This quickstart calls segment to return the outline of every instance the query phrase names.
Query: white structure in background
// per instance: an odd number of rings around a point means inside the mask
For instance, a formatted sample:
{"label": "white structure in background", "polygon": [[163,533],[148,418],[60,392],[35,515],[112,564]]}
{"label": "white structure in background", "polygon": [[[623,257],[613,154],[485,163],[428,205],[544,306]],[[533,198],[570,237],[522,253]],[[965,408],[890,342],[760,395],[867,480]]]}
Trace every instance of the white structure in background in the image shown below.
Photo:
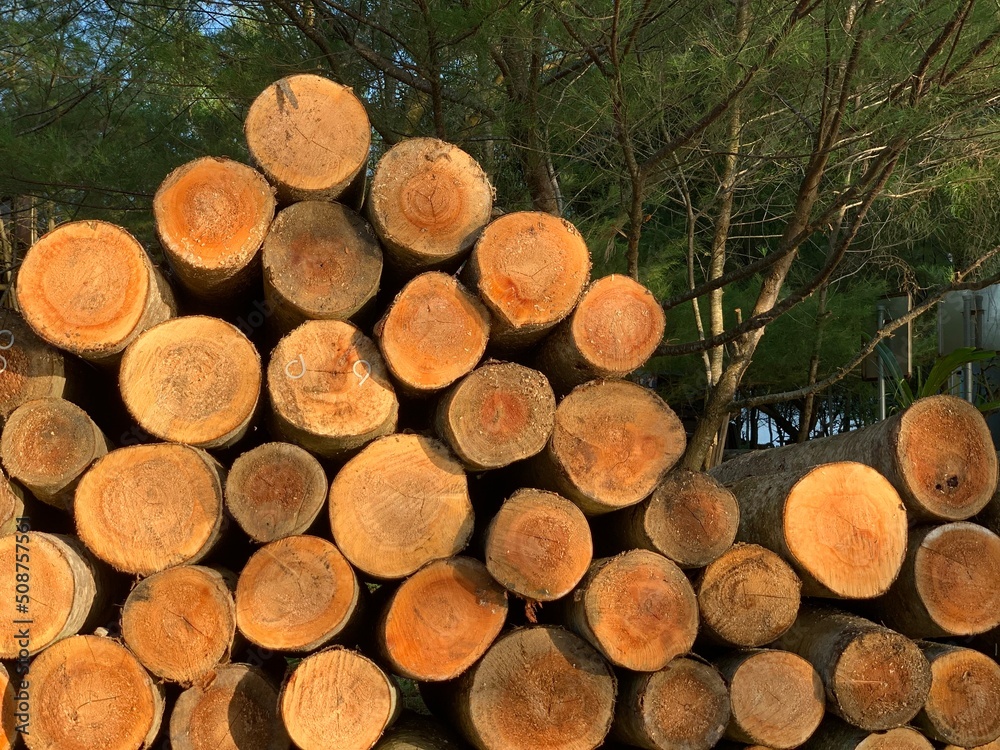
{"label": "white structure in background", "polygon": [[[943,356],[963,347],[974,347],[984,349],[1000,350],[1000,285],[993,285],[982,290],[953,292],[945,296],[938,306],[938,354]],[[970,362],[952,375],[951,391],[974,403],[976,395],[975,373],[982,368]]]}

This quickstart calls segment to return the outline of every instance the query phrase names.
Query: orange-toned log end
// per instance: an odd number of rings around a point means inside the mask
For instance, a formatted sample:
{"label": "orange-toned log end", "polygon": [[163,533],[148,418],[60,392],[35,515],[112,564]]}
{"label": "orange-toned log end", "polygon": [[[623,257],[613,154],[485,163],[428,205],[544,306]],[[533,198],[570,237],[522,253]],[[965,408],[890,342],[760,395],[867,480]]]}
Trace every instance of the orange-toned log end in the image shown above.
{"label": "orange-toned log end", "polygon": [[736,653],[720,659],[719,666],[730,684],[731,718],[725,734],[732,739],[757,744],[776,750],[785,750],[800,746],[814,733],[822,721],[825,711],[824,687],[819,675],[810,663],[794,653],[776,650],[760,650]]}
{"label": "orange-toned log end", "polygon": [[311,651],[324,645],[343,632],[356,612],[361,594],[360,584],[348,561],[332,543],[321,538],[303,535],[284,538],[264,546],[250,558],[240,575],[236,590],[236,617],[240,632],[258,646],[279,651]]}
{"label": "orange-toned log end", "polygon": [[343,205],[324,201],[303,201],[287,207],[278,214],[264,241],[262,255],[265,296],[277,311],[279,321],[287,331],[308,319],[346,320],[356,314],[378,291],[383,265],[382,251],[370,226],[355,212]]}
{"label": "orange-toned log end", "polygon": [[368,750],[374,746],[384,731],[399,713],[401,701],[396,684],[369,659],[354,651],[333,647],[307,657],[298,664],[284,685],[279,700],[280,713],[287,731],[296,747],[302,750]]}
{"label": "orange-toned log end", "polygon": [[127,646],[148,670],[161,679],[187,685],[202,679],[229,656],[236,630],[235,606],[232,595],[222,574],[214,569],[198,566],[178,566],[155,574],[139,582],[131,591],[122,610],[122,635]]}
{"label": "orange-toned log end", "polygon": [[977,513],[985,507],[997,488],[998,462],[990,431],[981,413],[964,399],[943,395],[918,400],[901,415],[895,447],[895,459],[903,496],[932,517],[945,520],[963,520]]}
{"label": "orange-toned log end", "polygon": [[500,632],[507,616],[507,593],[492,578],[483,563],[466,556],[431,562],[406,579],[393,594],[379,621],[376,633],[378,645],[394,673],[419,681],[441,681],[457,677],[482,656]]}
{"label": "orange-toned log end", "polygon": [[122,228],[102,221],[79,221],[63,224],[44,235],[27,253],[17,276],[16,295],[25,320],[38,335],[49,343],[87,359],[102,361],[119,354],[142,330],[169,317],[170,311],[156,304],[160,292],[150,260],[137,240]]}
{"label": "orange-toned log end", "polygon": [[549,460],[537,466],[539,480],[576,502],[587,515],[597,515],[638,503],[650,494],[679,459],[686,448],[686,435],[681,421],[669,406],[652,391],[627,381],[593,381],[577,388],[561,401],[556,411],[553,435],[543,455]]}
{"label": "orange-toned log end", "polygon": [[992,659],[976,650],[926,642],[919,644],[931,667],[931,686],[927,700],[914,722],[929,737],[943,743],[955,744],[964,747],[975,747],[1000,739],[1000,666]]}
{"label": "orange-toned log end", "polygon": [[314,199],[333,200],[343,193],[366,164],[371,140],[371,127],[363,104],[349,88],[314,74],[298,74],[283,78],[267,87],[254,101],[248,112],[244,127],[248,147],[253,160],[277,188],[279,197],[286,201]]}
{"label": "orange-toned log end", "polygon": [[179,696],[170,717],[169,733],[172,750],[289,750],[290,742],[277,711],[278,690],[263,673],[253,667],[241,664],[218,666],[211,679],[190,688]]}
{"label": "orange-toned log end", "polygon": [[427,272],[411,280],[397,296],[386,315],[375,329],[381,351],[392,374],[406,389],[419,393],[429,393],[446,387],[473,370],[485,351],[490,331],[489,316],[482,304],[455,279],[441,272]]}
{"label": "orange-toned log end", "polygon": [[[964,748],[953,745],[949,745],[944,748],[944,750],[1000,750],[1000,739],[998,739],[974,748]],[[891,750],[887,746],[884,750]],[[932,746],[928,743],[927,748]]]}
{"label": "orange-toned log end", "polygon": [[542,212],[520,212],[504,215],[487,226],[477,243],[466,267],[466,273],[471,287],[477,291],[492,314],[491,343],[502,348],[521,348],[535,342],[571,313],[588,282],[591,264],[586,242],[573,225],[566,221]]}
{"label": "orange-toned log end", "polygon": [[111,639],[87,635],[65,639],[45,650],[31,664],[30,730],[23,738],[29,750],[134,750],[151,746],[159,730],[163,712],[163,699],[161,690],[128,650]]}
{"label": "orange-toned log end", "polygon": [[593,548],[590,528],[584,515],[575,504],[554,493],[526,488],[517,491],[505,502],[490,523],[485,535],[485,561],[490,574],[509,591],[530,601],[552,601],[565,596],[577,585],[587,571],[592,560]]}
{"label": "orange-toned log end", "polygon": [[539,356],[540,367],[550,378],[557,389],[564,391],[594,378],[622,377],[641,367],[652,355],[662,340],[665,327],[665,316],[662,308],[649,290],[627,276],[612,275],[593,282],[586,290],[572,314],[544,344]]}
{"label": "orange-toned log end", "polygon": [[167,176],[154,196],[153,210],[157,233],[162,247],[179,280],[193,295],[209,300],[239,292],[251,285],[254,262],[274,215],[275,205],[273,190],[257,171],[239,162],[217,157],[202,157],[178,167]]}
{"label": "orange-toned log end", "polygon": [[733,545],[739,527],[740,509],[733,493],[707,474],[677,468],[670,472],[646,501],[608,517],[608,534],[621,549],[643,548],[658,552],[684,568],[701,568],[717,559]]}
{"label": "orange-toned log end", "polygon": [[565,618],[568,625],[592,644],[614,665],[637,671],[655,671],[661,669],[673,658],[690,651],[698,631],[698,608],[695,594],[688,580],[676,565],[658,554],[645,550],[634,550],[612,558],[595,560],[574,594],[566,600]]}
{"label": "orange-toned log end", "polygon": [[790,628],[794,622],[799,609],[801,582],[789,565],[776,554],[760,546],[751,544],[738,544],[706,567],[695,586],[701,620],[705,630],[713,639],[726,645],[744,648],[759,647],[774,641]]}
{"label": "orange-toned log end", "polygon": [[284,438],[320,455],[335,458],[356,450],[376,438],[393,432],[396,428],[399,405],[384,362],[375,344],[352,325],[338,321],[308,321],[283,338],[273,351],[267,373],[267,384],[275,429]]}
{"label": "orange-toned log end", "polygon": [[554,394],[545,376],[539,372],[514,363],[488,362],[467,375],[440,401],[436,415],[437,434],[443,438],[468,468],[479,471],[500,468],[535,455],[543,450],[553,430],[556,404]]}
{"label": "orange-toned log end", "polygon": [[19,706],[23,698],[23,694],[20,698],[16,695],[22,691],[22,676],[16,674],[14,679],[12,680],[6,668],[0,663],[0,750],[12,750],[18,737],[16,729],[18,723],[16,713],[27,706]]}
{"label": "orange-toned log end", "polygon": [[882,732],[870,732],[854,727],[829,714],[811,739],[802,746],[803,750],[933,750],[933,745],[922,733],[910,727],[899,727]]}
{"label": "orange-toned log end", "polygon": [[94,554],[120,571],[146,576],[174,565],[196,562],[205,556],[219,538],[223,513],[223,504],[220,466],[207,454],[194,448],[177,444],[150,444],[117,449],[98,460],[81,479],[75,497],[74,509],[77,535]]}
{"label": "orange-toned log end", "polygon": [[243,454],[236,459],[226,477],[225,500],[227,509],[243,530],[256,542],[267,543],[285,537],[304,533],[318,516],[325,503],[328,487],[326,475],[320,463],[309,453],[294,444],[275,442],[259,446]]}
{"label": "orange-toned log end", "polygon": [[493,202],[493,190],[484,171],[470,155],[455,146],[433,138],[409,138],[395,145],[381,158],[374,172],[367,209],[380,239],[386,247],[393,265],[410,273],[441,266],[457,259],[469,251],[490,219]]}
{"label": "orange-toned log end", "polygon": [[47,503],[63,509],[71,509],[73,494],[79,477],[98,458],[107,453],[108,441],[95,423],[81,408],[66,400],[57,398],[46,398],[28,402],[20,406],[9,416],[0,439],[0,456],[9,475],[29,489],[35,497]]}
{"label": "orange-toned log end", "polygon": [[219,319],[205,316],[190,316],[168,321],[142,334],[127,350],[122,360],[119,381],[123,400],[133,418],[150,434],[161,439],[206,448],[230,446],[246,433],[260,396],[262,373],[260,356],[250,341],[235,327]]}
{"label": "orange-toned log end", "polygon": [[650,674],[631,674],[623,675],[616,704],[612,738],[632,746],[653,750],[708,750],[716,745],[721,738],[730,718],[729,689],[715,668],[696,660],[680,657],[670,661],[664,669]]}
{"label": "orange-toned log end", "polygon": [[32,400],[50,397],[57,398],[69,396],[70,387],[68,380],[67,365],[63,353],[52,347],[36,335],[17,312],[3,308],[0,312],[0,424],[20,405]]}
{"label": "orange-toned log end", "polygon": [[[15,659],[24,645],[17,642],[20,625],[10,624],[17,620],[30,619],[30,641],[26,648],[34,654],[61,639],[78,633],[88,620],[98,599],[98,581],[92,560],[73,537],[31,531],[28,535],[14,534],[0,537],[0,587],[9,595],[0,599],[0,614],[8,624],[0,630],[0,659]],[[27,615],[17,605],[27,605]],[[27,571],[29,580],[25,582],[24,575]]]}
{"label": "orange-toned log end", "polygon": [[354,566],[369,576],[381,579],[397,579],[406,577],[431,560],[453,556],[465,548],[473,530],[474,518],[465,471],[443,444],[433,439],[411,434],[399,434],[381,438],[363,450],[343,467],[332,482],[329,495],[329,509],[332,533],[337,545]]}

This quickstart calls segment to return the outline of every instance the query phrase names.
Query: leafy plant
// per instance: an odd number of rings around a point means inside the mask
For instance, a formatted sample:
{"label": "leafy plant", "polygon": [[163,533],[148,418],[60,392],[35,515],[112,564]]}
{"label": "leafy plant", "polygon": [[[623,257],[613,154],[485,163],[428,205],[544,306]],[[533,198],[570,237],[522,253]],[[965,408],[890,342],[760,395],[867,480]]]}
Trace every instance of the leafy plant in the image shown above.
{"label": "leafy plant", "polygon": [[[919,369],[915,392],[902,374],[895,356],[887,345],[881,342],[875,347],[883,366],[886,377],[894,391],[894,399],[901,408],[906,408],[916,400],[941,393],[944,389],[952,372],[971,363],[988,360],[997,356],[999,352],[971,347],[962,347],[937,359],[925,379],[921,381]],[[978,402],[976,407],[984,413],[1000,409],[1000,401]]]}

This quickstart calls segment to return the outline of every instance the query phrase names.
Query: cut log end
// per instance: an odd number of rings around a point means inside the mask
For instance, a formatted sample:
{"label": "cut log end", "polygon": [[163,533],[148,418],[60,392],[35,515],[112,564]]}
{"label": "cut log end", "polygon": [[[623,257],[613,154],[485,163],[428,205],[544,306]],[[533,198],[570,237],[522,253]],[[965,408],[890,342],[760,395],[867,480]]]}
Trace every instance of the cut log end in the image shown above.
{"label": "cut log end", "polygon": [[[325,750],[332,747],[341,750],[370,750],[398,713],[400,704],[397,688],[387,675],[368,659],[355,652],[335,647],[309,656],[299,663],[283,687],[279,701],[280,712],[290,738],[300,750]],[[337,706],[337,711],[331,711],[330,706]]]}
{"label": "cut log end", "polygon": [[22,678],[19,674],[12,680],[6,668],[0,663],[0,750],[12,750],[18,738],[18,734],[16,730],[17,722],[16,714],[20,709],[19,704],[23,696],[17,696],[22,690]]}
{"label": "cut log end", "polygon": [[921,647],[931,666],[931,685],[929,695],[915,723],[922,728],[929,737],[941,742],[967,747],[976,747],[1000,738],[1000,666],[990,658],[975,650],[927,643]]}
{"label": "cut log end", "polygon": [[461,466],[440,442],[423,436],[399,434],[379,439],[348,462],[333,480],[328,497],[332,534],[338,546],[355,567],[370,576],[381,579],[396,579],[406,577],[431,560],[453,556],[465,548],[473,529],[473,513],[466,476]]}
{"label": "cut log end", "polygon": [[0,308],[0,348],[0,379],[0,424],[19,406],[29,401],[44,398],[59,398],[68,396],[70,387],[67,376],[67,364],[62,353],[39,338],[15,311]]}
{"label": "cut log end", "polygon": [[169,730],[172,750],[289,750],[290,741],[277,712],[278,689],[258,670],[243,664],[219,666],[210,681],[203,685],[196,685],[180,695],[171,714]]}
{"label": "cut log end", "polygon": [[539,372],[514,363],[488,362],[466,376],[442,399],[438,407],[436,422],[438,434],[446,441],[467,467],[479,471],[500,468],[535,455],[543,450],[551,434],[554,423],[556,403],[554,394],[546,378]]}
{"label": "cut log end", "polygon": [[481,657],[500,632],[507,615],[507,594],[492,578],[483,564],[471,558],[457,557],[429,563],[403,582],[393,595],[379,623],[378,632],[379,645],[394,673],[416,680],[439,681],[457,677]]}
{"label": "cut log end", "polygon": [[427,717],[417,714],[403,714],[385,733],[377,745],[375,750],[463,750],[464,746],[438,723]]}
{"label": "cut log end", "polygon": [[150,746],[159,729],[163,710],[163,700],[160,690],[132,654],[124,647],[109,639],[92,636],[77,636],[60,642],[45,650],[31,664],[30,734],[23,735],[30,750],[57,748],[61,750],[132,750]]}
{"label": "cut log end", "polygon": [[147,576],[171,566],[201,560],[218,540],[222,521],[223,499],[218,463],[198,449],[176,444],[150,444],[115,450],[98,460],[82,478],[76,492],[74,506],[77,535],[94,554],[120,571]]}
{"label": "cut log end", "polygon": [[807,750],[934,750],[931,742],[918,731],[909,727],[899,727],[882,732],[870,732],[854,727],[829,714],[812,738],[802,747]]}
{"label": "cut log end", "polygon": [[178,167],[166,177],[154,196],[153,213],[160,242],[179,280],[189,292],[198,297],[209,299],[233,293],[251,285],[250,269],[274,215],[275,201],[272,189],[261,175],[250,167],[228,159],[213,157],[202,157]]}
{"label": "cut log end", "polygon": [[244,128],[250,153],[254,161],[278,189],[279,196],[285,200],[335,199],[342,194],[365,166],[370,146],[371,127],[363,104],[349,88],[317,75],[299,74],[284,78],[267,87],[254,101],[248,112]]}
{"label": "cut log end", "polygon": [[228,659],[236,628],[235,606],[232,595],[222,574],[215,570],[199,566],[179,566],[155,574],[139,582],[131,591],[122,610],[122,635],[126,644],[149,671],[164,680],[184,684],[191,684],[209,674],[215,666]]}
{"label": "cut log end", "polygon": [[508,499],[491,521],[486,533],[485,546],[486,565],[492,576],[512,593],[533,601],[551,601],[565,596],[577,585],[586,572],[592,560],[593,548],[590,529],[585,516],[576,505],[557,494],[535,489],[520,489]]}
{"label": "cut log end", "polygon": [[368,207],[373,223],[395,266],[410,272],[438,267],[468,252],[490,219],[494,193],[486,175],[473,158],[457,147],[432,138],[410,138],[402,141],[390,149],[379,162],[374,173]]}
{"label": "cut log end", "polygon": [[352,325],[338,321],[309,321],[285,336],[274,350],[268,367],[267,384],[277,431],[285,438],[323,456],[337,458],[356,450],[375,438],[392,433],[396,429],[399,405],[384,362],[375,344]]}
{"label": "cut log end", "polygon": [[251,641],[261,647],[282,651],[310,651],[325,645],[345,630],[356,611],[361,594],[359,581],[349,563],[333,544],[319,537],[307,536],[294,536],[278,540],[263,547],[252,556],[240,575],[236,590],[236,614],[239,630]]}
{"label": "cut log end", "polygon": [[0,536],[14,533],[19,524],[18,519],[27,515],[24,493],[18,486],[11,483],[1,469],[0,471]]}

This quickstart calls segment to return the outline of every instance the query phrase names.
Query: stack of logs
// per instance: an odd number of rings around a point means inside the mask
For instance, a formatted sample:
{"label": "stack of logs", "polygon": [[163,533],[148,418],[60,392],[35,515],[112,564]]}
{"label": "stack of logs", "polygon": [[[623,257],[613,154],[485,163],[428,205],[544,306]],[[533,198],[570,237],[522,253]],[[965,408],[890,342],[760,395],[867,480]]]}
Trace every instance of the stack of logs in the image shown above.
{"label": "stack of logs", "polygon": [[500,213],[486,175],[466,152],[438,140],[418,138],[392,145],[369,173],[370,126],[363,106],[350,90],[315,75],[293,75],[267,88],[250,107],[244,131],[256,169],[226,159],[200,158],[168,174],[154,198],[164,271],[124,229],[99,221],[66,222],[39,240],[24,258],[15,287],[19,312],[3,311],[0,323],[0,459],[0,658],[6,660],[1,749],[23,740],[29,750],[328,750],[457,750],[580,750],[627,745],[657,750],[727,747],[851,749],[1000,746],[1000,505],[996,454],[982,416],[963,400],[936,396],[862,431],[742,456],[707,475],[678,467],[687,442],[681,421],[657,394],[625,379],[651,356],[664,334],[664,312],[648,289],[621,275],[592,280],[587,243],[569,222],[536,212]]}

